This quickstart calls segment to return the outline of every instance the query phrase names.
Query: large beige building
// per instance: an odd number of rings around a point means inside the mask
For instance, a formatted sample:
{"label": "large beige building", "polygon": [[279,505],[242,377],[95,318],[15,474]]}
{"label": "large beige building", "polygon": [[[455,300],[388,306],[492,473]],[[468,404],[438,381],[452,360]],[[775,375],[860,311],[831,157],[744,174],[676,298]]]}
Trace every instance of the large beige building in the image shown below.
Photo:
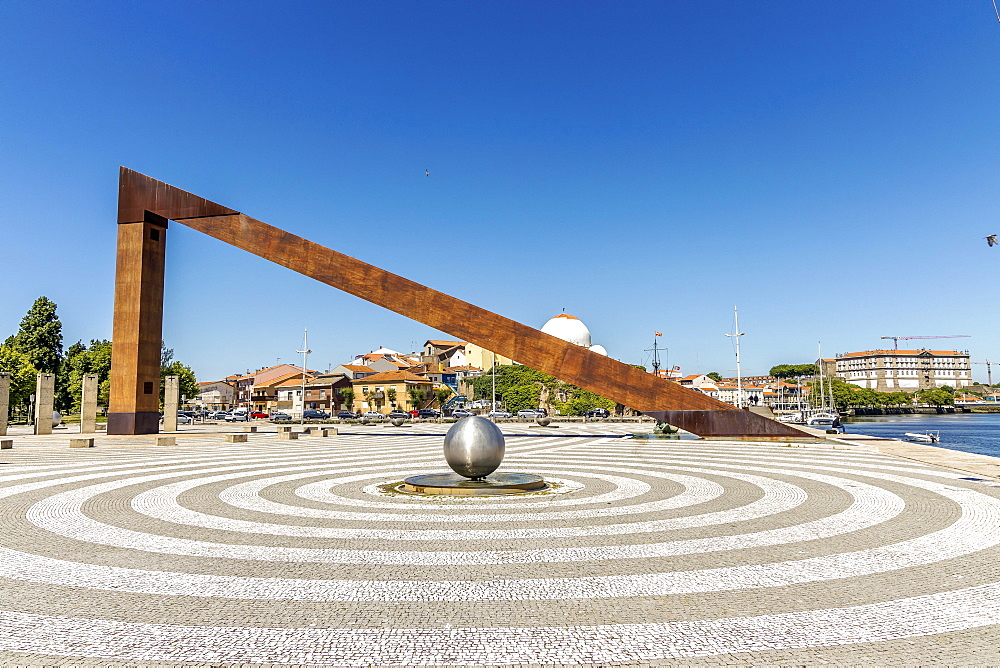
{"label": "large beige building", "polygon": [[839,354],[836,359],[836,373],[838,377],[849,383],[865,388],[888,392],[897,391],[916,391],[948,386],[958,389],[972,384],[972,373],[968,351],[944,350],[940,351],[922,350],[877,350]]}

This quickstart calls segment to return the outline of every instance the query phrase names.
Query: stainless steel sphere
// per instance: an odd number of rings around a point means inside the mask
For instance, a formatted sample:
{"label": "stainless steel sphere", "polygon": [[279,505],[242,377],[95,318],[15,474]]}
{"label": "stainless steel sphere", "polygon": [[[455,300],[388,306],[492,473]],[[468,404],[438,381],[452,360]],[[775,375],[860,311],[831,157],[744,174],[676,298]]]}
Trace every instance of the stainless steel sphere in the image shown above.
{"label": "stainless steel sphere", "polygon": [[444,439],[444,456],[449,466],[458,474],[471,479],[480,479],[495,471],[503,460],[505,449],[504,437],[500,429],[490,420],[477,416],[471,416],[460,420],[451,426]]}
{"label": "stainless steel sphere", "polygon": [[402,418],[394,418],[390,421],[392,425],[398,427],[402,426],[404,423],[404,419]]}
{"label": "stainless steel sphere", "polygon": [[53,410],[52,417],[52,427],[56,427],[60,425],[62,416],[59,412]]}
{"label": "stainless steel sphere", "polygon": [[551,419],[543,416],[536,419],[536,423],[540,426],[545,427],[551,423]]}

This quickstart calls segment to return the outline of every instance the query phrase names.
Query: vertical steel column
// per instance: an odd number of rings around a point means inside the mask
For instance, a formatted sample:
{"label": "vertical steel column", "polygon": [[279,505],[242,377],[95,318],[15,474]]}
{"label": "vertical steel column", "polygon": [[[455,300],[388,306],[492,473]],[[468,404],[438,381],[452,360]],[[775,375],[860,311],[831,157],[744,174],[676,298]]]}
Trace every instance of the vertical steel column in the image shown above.
{"label": "vertical steel column", "polygon": [[140,221],[119,221],[114,309],[111,384],[107,430],[109,434],[127,435],[157,433],[159,429],[160,356],[162,335],[163,294],[167,219],[146,211]]}

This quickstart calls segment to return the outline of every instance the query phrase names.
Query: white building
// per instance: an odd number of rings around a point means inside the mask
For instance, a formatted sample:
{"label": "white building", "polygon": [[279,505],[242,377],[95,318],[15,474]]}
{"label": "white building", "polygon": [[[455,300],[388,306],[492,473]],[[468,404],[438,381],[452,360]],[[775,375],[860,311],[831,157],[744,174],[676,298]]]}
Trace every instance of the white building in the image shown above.
{"label": "white building", "polygon": [[838,377],[849,383],[865,388],[888,392],[899,391],[916,391],[948,386],[958,389],[972,385],[972,373],[968,351],[935,351],[922,349],[918,350],[877,350],[839,354],[836,359],[836,373]]}

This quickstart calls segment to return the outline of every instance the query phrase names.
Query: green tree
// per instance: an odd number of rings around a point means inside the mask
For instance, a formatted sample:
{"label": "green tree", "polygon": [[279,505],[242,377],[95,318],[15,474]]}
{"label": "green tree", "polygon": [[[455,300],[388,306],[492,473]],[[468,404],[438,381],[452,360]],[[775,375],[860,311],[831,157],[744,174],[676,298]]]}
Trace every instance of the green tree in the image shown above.
{"label": "green tree", "polygon": [[348,411],[352,411],[355,400],[355,393],[354,389],[350,387],[342,388],[339,393],[343,404],[344,404]]}
{"label": "green tree", "polygon": [[397,395],[397,391],[395,387],[389,387],[386,393],[387,398],[392,408],[395,409],[396,407]]}
{"label": "green tree", "polygon": [[440,388],[434,391],[434,395],[439,407],[443,408],[445,403],[453,393],[450,389],[446,388]]}
{"label": "green tree", "polygon": [[26,410],[30,395],[35,391],[35,380],[38,372],[31,364],[28,356],[13,345],[9,338],[8,341],[0,345],[0,371],[10,373],[9,406],[9,412],[13,413],[23,407]]}
{"label": "green tree", "polygon": [[532,409],[538,407],[541,387],[537,384],[524,384],[508,387],[502,395],[503,404],[505,409],[511,412],[515,412],[522,409]]}
{"label": "green tree", "polygon": [[98,405],[107,407],[110,382],[112,343],[107,340],[91,340],[88,347],[79,342],[69,348],[65,357],[63,366],[67,369],[67,392],[69,396],[69,411],[74,412],[79,412],[80,408],[83,375],[88,374],[96,374],[98,378]]}
{"label": "green tree", "polygon": [[424,399],[424,390],[414,387],[408,387],[407,392],[410,402],[411,407],[415,409],[419,408]]}
{"label": "green tree", "polygon": [[581,415],[586,412],[595,408],[606,408],[613,411],[616,409],[616,403],[602,396],[584,389],[579,389],[579,391],[572,394],[567,402],[558,404],[557,407],[562,415]]}
{"label": "green tree", "polygon": [[783,364],[774,366],[770,369],[769,374],[777,378],[793,378],[807,376],[815,376],[819,372],[818,367],[814,364],[802,364],[796,365]]}
{"label": "green tree", "polygon": [[930,404],[939,407],[947,405],[954,405],[954,395],[943,388],[924,389],[916,394],[918,399],[924,403]]}
{"label": "green tree", "polygon": [[14,337],[14,346],[27,356],[31,365],[41,373],[57,373],[63,356],[62,340],[62,326],[56,313],[56,304],[42,296],[37,299],[21,321],[19,331]]}
{"label": "green tree", "polygon": [[720,382],[722,379],[722,375],[717,372],[713,371],[706,374],[706,377],[716,382]]}

